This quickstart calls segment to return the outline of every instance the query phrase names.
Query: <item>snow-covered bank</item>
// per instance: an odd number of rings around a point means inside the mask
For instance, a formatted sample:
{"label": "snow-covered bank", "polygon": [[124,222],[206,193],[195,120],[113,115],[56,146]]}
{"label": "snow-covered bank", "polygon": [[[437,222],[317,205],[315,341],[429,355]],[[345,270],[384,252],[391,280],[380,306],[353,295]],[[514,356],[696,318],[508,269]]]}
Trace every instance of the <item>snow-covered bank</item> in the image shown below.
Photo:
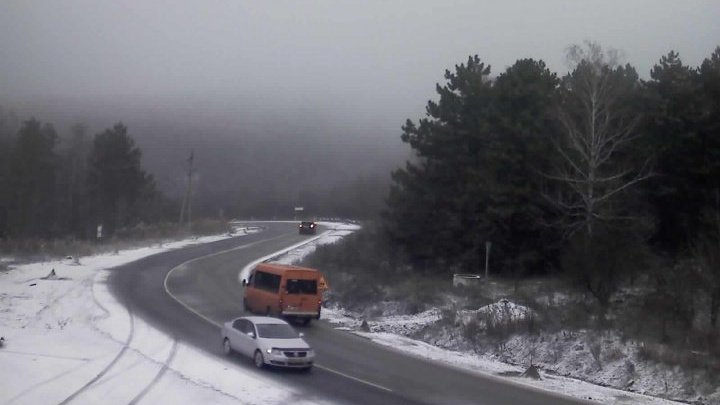
{"label": "snow-covered bank", "polygon": [[[115,255],[103,255],[81,258],[76,266],[72,260],[28,264],[10,268],[0,274],[0,334],[7,340],[0,350],[0,404],[65,403],[167,403],[190,404],[198,403],[235,404],[318,403],[318,399],[303,399],[302,393],[294,392],[268,376],[246,370],[230,362],[223,362],[191,347],[178,343],[131,313],[109,293],[105,282],[111,268],[157,253],[197,243],[206,243],[228,237],[224,235],[165,244],[161,246],[122,251]],[[55,277],[46,277],[54,270]]]}
{"label": "snow-covered bank", "polygon": [[[398,315],[375,318],[368,323],[369,331],[363,331],[362,325],[364,318],[359,314],[350,313],[338,308],[325,308],[322,318],[336,325],[338,329],[346,330],[372,340],[379,344],[386,345],[413,355],[496,377],[503,377],[514,383],[529,385],[538,388],[600,403],[615,404],[678,404],[676,402],[602,386],[541,371],[541,379],[537,380],[521,377],[527,368],[499,361],[496,356],[479,354],[466,350],[450,350],[407,337],[428,325],[442,320],[439,309],[433,309],[414,315]],[[512,313],[516,315],[524,311],[515,309]],[[452,341],[452,335],[444,338]]]}

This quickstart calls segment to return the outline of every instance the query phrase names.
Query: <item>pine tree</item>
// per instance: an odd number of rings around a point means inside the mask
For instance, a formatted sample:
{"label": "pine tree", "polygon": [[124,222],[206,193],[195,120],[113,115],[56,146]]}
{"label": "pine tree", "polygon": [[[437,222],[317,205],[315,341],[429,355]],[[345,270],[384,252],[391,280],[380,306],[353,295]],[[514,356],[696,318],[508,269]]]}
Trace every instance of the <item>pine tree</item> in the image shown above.
{"label": "pine tree", "polygon": [[152,179],[141,168],[141,151],[135,144],[133,139],[127,132],[127,127],[120,123],[95,136],[88,160],[88,190],[92,207],[93,219],[104,227],[104,232],[109,235],[121,227],[134,223],[140,216],[138,204],[152,183]]}
{"label": "pine tree", "polygon": [[62,139],[60,147],[61,165],[59,172],[60,191],[58,198],[63,214],[60,219],[63,232],[73,234],[79,237],[87,236],[89,224],[85,223],[89,205],[86,187],[86,180],[88,156],[92,141],[87,136],[87,130],[85,124],[77,123],[70,128],[70,133],[67,139]]}
{"label": "pine tree", "polygon": [[435,87],[440,97],[438,102],[429,101],[427,108],[427,117],[417,123],[407,120],[402,138],[415,152],[415,159],[393,173],[393,183],[384,217],[388,232],[417,265],[441,263],[447,272],[457,265],[473,271],[484,265],[485,242],[492,241],[502,267],[511,268],[539,267],[554,239],[548,236],[545,246],[536,241],[546,235],[547,228],[542,225],[549,211],[539,195],[539,170],[544,167],[551,122],[552,101],[557,79],[541,61],[520,60],[494,81],[490,79],[490,69],[477,56],[469,58],[467,64],[456,65],[455,72],[446,71],[447,84]]}
{"label": "pine tree", "polygon": [[393,238],[408,251],[409,256],[416,264],[424,266],[439,261],[457,265],[459,261],[472,261],[477,253],[473,251],[490,232],[489,225],[480,214],[488,199],[478,195],[484,188],[477,174],[471,183],[469,178],[474,170],[480,170],[480,150],[491,135],[486,127],[490,110],[491,84],[489,79],[490,69],[476,56],[468,58],[467,64],[456,65],[454,73],[446,70],[445,77],[448,83],[442,87],[438,84],[435,88],[441,99],[437,102],[429,101],[426,109],[428,118],[420,119],[417,125],[408,119],[403,129],[402,140],[414,150],[416,157],[415,161],[407,163],[405,169],[399,169],[393,173],[393,184],[388,201],[388,210],[385,216],[388,229]]}
{"label": "pine tree", "polygon": [[652,80],[647,83],[650,102],[647,113],[652,118],[648,128],[652,135],[651,144],[657,152],[657,176],[647,188],[658,219],[658,229],[654,240],[658,245],[671,251],[683,251],[698,233],[713,229],[713,221],[708,221],[708,215],[717,210],[720,203],[720,144],[718,97],[718,72],[720,68],[720,55],[717,49],[710,59],[706,59],[700,69],[694,69],[683,64],[678,54],[674,52],[662,57],[651,73]]}
{"label": "pine tree", "polygon": [[8,226],[11,235],[21,237],[40,237],[47,238],[52,236],[58,231],[55,227],[56,211],[55,188],[55,171],[57,167],[57,157],[54,150],[57,139],[57,135],[51,124],[43,124],[37,120],[32,118],[23,123],[15,139],[10,162],[9,181]]}

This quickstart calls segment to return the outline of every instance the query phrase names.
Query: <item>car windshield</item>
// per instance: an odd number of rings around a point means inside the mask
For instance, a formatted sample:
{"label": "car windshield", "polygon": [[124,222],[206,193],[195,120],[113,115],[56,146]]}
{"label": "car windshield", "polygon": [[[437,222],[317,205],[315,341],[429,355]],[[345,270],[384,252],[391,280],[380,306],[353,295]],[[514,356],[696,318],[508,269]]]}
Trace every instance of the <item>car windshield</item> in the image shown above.
{"label": "car windshield", "polygon": [[282,339],[290,339],[297,338],[298,336],[297,332],[290,326],[286,324],[256,324],[259,336],[259,337],[263,338]]}

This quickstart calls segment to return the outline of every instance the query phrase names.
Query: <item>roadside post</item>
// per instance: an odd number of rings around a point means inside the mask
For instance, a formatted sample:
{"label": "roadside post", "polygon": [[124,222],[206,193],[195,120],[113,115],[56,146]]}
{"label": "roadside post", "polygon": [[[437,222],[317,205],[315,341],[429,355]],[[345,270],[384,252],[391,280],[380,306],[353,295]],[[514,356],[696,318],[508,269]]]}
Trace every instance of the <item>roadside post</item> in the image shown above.
{"label": "roadside post", "polygon": [[491,241],[486,241],[485,245],[486,249],[485,266],[485,280],[489,279],[489,259],[491,247],[492,245]]}

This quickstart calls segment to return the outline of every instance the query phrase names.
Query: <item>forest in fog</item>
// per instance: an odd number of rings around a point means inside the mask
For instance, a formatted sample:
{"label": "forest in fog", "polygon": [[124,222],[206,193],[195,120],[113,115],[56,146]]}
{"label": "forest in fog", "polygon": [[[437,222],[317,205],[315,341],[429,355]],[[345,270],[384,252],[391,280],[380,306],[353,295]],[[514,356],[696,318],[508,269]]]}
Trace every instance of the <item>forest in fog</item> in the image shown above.
{"label": "forest in fog", "polygon": [[[177,221],[187,185],[188,157],[193,154],[191,209],[195,218],[291,218],[295,206],[304,206],[308,216],[368,218],[377,215],[388,190],[390,170],[406,157],[398,136],[384,137],[376,132],[377,126],[363,126],[352,121],[343,126],[332,126],[316,111],[258,111],[257,107],[237,108],[237,115],[216,116],[207,104],[157,106],[161,101],[129,108],[110,103],[90,119],[80,120],[73,117],[74,100],[67,100],[60,109],[57,104],[33,106],[38,112],[21,113],[4,106],[0,112],[0,234],[10,237],[93,237],[97,224],[105,222],[108,231],[142,222]],[[91,184],[93,173],[104,169],[92,165],[93,159],[104,165],[116,165],[119,172],[126,171],[127,180],[120,181],[127,190],[113,191],[113,202],[105,200]],[[117,133],[117,124],[122,126],[123,147],[110,149],[118,159],[115,163],[99,158],[98,139],[103,133]],[[144,192],[132,191],[136,186]],[[107,113],[115,108],[118,114]],[[33,206],[25,201],[37,201]]]}

